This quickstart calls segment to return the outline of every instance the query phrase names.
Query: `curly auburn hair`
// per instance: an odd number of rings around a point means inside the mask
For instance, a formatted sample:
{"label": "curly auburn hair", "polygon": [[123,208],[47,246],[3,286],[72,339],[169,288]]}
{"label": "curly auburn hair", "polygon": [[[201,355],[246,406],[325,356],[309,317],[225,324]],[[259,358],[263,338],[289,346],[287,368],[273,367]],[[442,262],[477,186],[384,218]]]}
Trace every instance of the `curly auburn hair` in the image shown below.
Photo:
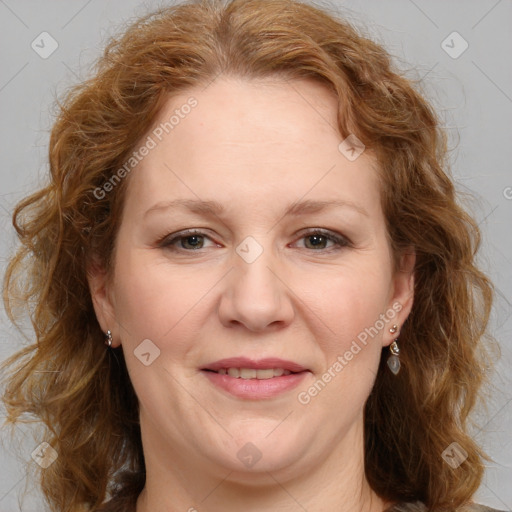
{"label": "curly auburn hair", "polygon": [[[476,404],[490,361],[486,330],[492,302],[492,284],[474,264],[481,237],[477,225],[458,203],[453,183],[447,174],[446,140],[433,109],[415,89],[413,83],[396,72],[385,49],[359,34],[349,23],[321,9],[293,0],[203,0],[167,7],[136,21],[118,39],[110,41],[92,78],[74,87],[60,104],[59,115],[52,130],[49,150],[50,172],[47,186],[18,203],[12,217],[21,245],[9,263],[4,280],[4,304],[13,322],[29,314],[37,340],[4,362],[6,387],[3,396],[9,424],[38,421],[45,425],[46,439],[58,453],[58,459],[41,473],[40,486],[52,511],[95,511],[114,495],[121,511],[133,506],[145,483],[145,467],[138,414],[138,402],[120,349],[106,351],[90,297],[86,269],[95,258],[109,271],[129,176],[101,198],[93,194],[127,160],[139,141],[148,132],[166,99],[193,86],[209,83],[222,73],[248,79],[279,77],[288,80],[309,78],[328,87],[338,98],[338,129],[343,138],[354,133],[377,157],[383,209],[396,266],[400,252],[412,247],[416,254],[414,306],[401,332],[403,370],[396,376],[384,370],[387,354],[383,352],[375,386],[365,405],[365,472],[372,489],[390,502],[422,500],[429,510],[455,510],[469,501],[481,482],[486,456],[468,434],[469,414]],[[469,458],[454,471],[440,455],[453,442],[461,444]]]}

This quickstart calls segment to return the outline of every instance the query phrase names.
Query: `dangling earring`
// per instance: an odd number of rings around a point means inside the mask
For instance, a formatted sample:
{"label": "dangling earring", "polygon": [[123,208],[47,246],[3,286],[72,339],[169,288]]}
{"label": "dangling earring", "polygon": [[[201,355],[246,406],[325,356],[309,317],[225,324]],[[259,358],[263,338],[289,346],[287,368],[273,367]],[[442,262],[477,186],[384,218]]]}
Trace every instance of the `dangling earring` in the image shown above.
{"label": "dangling earring", "polygon": [[108,330],[106,334],[106,338],[105,343],[108,347],[109,348],[113,347],[112,346],[113,340],[112,334],[110,330]]}
{"label": "dangling earring", "polygon": [[[389,348],[391,355],[388,357],[387,364],[391,371],[396,375],[397,375],[399,371],[401,366],[399,356],[400,351],[397,342],[398,338],[394,338],[396,339],[390,344]],[[398,327],[395,323],[389,330],[390,333],[394,334],[398,331]]]}

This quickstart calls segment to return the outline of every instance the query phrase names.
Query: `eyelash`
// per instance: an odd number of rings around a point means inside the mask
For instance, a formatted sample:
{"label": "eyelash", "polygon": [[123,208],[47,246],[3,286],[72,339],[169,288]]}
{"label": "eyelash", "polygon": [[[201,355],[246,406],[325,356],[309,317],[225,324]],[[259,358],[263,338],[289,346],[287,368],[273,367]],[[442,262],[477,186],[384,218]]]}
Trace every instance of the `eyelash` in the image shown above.
{"label": "eyelash", "polygon": [[[302,239],[317,235],[321,236],[334,243],[336,247],[320,249],[309,249],[309,251],[326,253],[342,249],[342,248],[351,246],[351,242],[345,237],[325,229],[317,228],[303,233],[300,239]],[[157,242],[158,247],[164,248],[172,251],[192,253],[201,251],[203,249],[190,249],[178,248],[172,247],[175,243],[190,237],[193,236],[200,236],[210,239],[210,237],[205,233],[199,230],[188,230],[172,235],[167,235]]]}

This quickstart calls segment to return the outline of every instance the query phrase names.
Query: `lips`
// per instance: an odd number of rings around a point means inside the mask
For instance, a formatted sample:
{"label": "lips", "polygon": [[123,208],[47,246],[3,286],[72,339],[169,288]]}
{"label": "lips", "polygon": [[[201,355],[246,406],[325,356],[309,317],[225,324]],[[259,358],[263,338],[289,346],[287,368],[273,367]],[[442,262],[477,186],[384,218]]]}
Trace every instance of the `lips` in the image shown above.
{"label": "lips", "polygon": [[201,369],[203,374],[214,387],[240,399],[253,400],[271,399],[291,390],[299,385],[307,375],[311,375],[310,371],[298,363],[277,358],[269,358],[257,360],[246,358],[227,358],[207,365]]}

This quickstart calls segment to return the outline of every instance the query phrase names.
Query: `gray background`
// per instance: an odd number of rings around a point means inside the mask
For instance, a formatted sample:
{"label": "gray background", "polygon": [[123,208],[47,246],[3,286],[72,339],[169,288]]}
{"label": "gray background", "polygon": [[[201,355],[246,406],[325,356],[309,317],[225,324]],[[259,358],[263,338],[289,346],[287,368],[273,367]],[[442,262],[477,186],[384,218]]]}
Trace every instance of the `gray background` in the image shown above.
{"label": "gray background", "polygon": [[[322,5],[338,10],[374,39],[385,45],[396,58],[397,64],[409,77],[420,81],[420,87],[440,113],[450,137],[452,171],[459,190],[473,193],[475,199],[468,204],[484,232],[480,263],[496,284],[497,298],[492,319],[492,332],[502,346],[502,357],[497,366],[494,395],[488,402],[488,414],[477,419],[480,425],[473,434],[495,460],[489,467],[475,500],[502,510],[512,510],[512,397],[510,376],[512,367],[512,246],[510,232],[512,209],[512,147],[509,127],[512,120],[512,68],[510,64],[512,45],[512,0],[386,0],[362,0],[342,1],[330,0]],[[89,76],[90,66],[109,37],[127,21],[165,3],[133,0],[74,0],[65,2],[54,0],[0,0],[0,156],[0,275],[16,242],[9,216],[16,201],[37,187],[47,168],[46,154],[54,101],[68,86]],[[41,499],[34,489],[21,508],[17,500],[25,487],[26,468],[17,461],[6,431],[2,429],[0,449],[0,512],[43,510]],[[0,360],[5,358],[26,342],[9,324],[2,307],[0,311]],[[56,51],[44,60],[30,45],[45,30],[59,43]],[[24,428],[19,428],[24,440],[21,457],[30,462],[32,452],[40,442]],[[453,59],[464,47],[464,39],[469,46],[465,52]],[[448,37],[454,30],[461,35]],[[46,39],[45,51],[51,47]]]}

